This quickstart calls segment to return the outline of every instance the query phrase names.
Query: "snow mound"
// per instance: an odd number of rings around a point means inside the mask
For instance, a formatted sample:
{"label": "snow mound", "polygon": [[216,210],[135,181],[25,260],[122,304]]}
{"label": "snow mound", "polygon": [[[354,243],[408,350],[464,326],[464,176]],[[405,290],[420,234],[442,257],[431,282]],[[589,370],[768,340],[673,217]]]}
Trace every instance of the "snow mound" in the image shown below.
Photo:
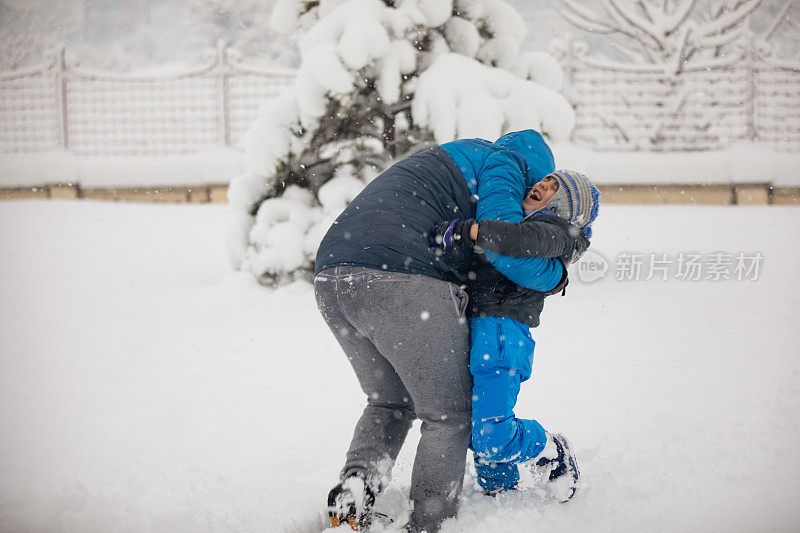
{"label": "snow mound", "polygon": [[482,40],[478,30],[474,24],[464,18],[458,17],[453,17],[446,24],[444,30],[444,34],[450,48],[454,52],[469,57],[474,57],[480,48]]}
{"label": "snow mound", "polygon": [[555,91],[560,91],[564,83],[564,75],[563,70],[557,60],[550,54],[542,52],[526,52],[521,54],[517,63],[513,71],[519,78],[531,80]]}
{"label": "snow mound", "polygon": [[443,143],[458,138],[478,137],[488,139],[496,139],[506,132],[532,128],[540,131],[555,140],[566,139],[574,124],[574,112],[566,99],[551,89],[539,84],[521,79],[506,71],[477,63],[457,54],[446,54],[439,57],[420,77],[412,107],[412,114],[415,121],[432,129],[437,143]]}
{"label": "snow mound", "polygon": [[248,237],[252,245],[244,254],[243,261],[247,270],[265,275],[278,275],[305,267],[309,263],[304,250],[306,231],[316,222],[315,210],[312,205],[313,197],[310,192],[295,186],[290,186],[282,197],[268,199],[261,204],[256,215],[254,224]]}
{"label": "snow mound", "polygon": [[333,214],[338,214],[361,192],[365,185],[363,181],[359,180],[349,173],[345,171],[336,176],[321,187],[318,193],[319,200],[326,212]]}

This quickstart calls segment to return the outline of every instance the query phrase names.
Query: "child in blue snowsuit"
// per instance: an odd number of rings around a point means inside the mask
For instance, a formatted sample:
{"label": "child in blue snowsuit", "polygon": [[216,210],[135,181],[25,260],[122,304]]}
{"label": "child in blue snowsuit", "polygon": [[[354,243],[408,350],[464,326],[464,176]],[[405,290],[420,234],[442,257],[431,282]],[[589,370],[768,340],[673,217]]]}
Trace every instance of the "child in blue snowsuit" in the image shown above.
{"label": "child in blue snowsuit", "polygon": [[[562,291],[567,283],[566,267],[588,248],[591,225],[597,215],[599,193],[584,175],[568,171],[555,171],[537,183],[522,202],[526,217],[522,223],[514,224],[494,220],[441,222],[436,231],[443,260],[452,264],[457,271],[465,272],[464,281],[470,300],[467,313],[470,324],[470,370],[473,377],[472,430],[470,447],[474,453],[478,482],[487,494],[515,488],[519,480],[519,463],[527,463],[549,482],[554,496],[565,502],[574,494],[579,473],[568,443],[562,435],[548,433],[537,421],[516,418],[513,411],[522,383],[531,377],[534,343],[529,328],[537,326],[545,297]],[[538,284],[539,290],[518,285],[500,274],[484,257],[485,252],[509,256],[537,257],[543,262],[557,260],[562,268],[559,280],[546,279],[527,280],[526,286]],[[479,251],[465,263],[468,251],[475,243]]]}

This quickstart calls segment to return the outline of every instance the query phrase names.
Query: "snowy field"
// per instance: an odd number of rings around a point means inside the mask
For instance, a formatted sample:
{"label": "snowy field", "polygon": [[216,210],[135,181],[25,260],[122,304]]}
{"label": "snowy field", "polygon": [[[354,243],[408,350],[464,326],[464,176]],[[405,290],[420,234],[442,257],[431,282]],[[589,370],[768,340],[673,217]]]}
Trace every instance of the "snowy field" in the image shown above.
{"label": "snowy field", "polygon": [[[322,532],[325,495],[333,484],[364,400],[343,355],[317,312],[310,284],[301,282],[271,290],[256,285],[247,276],[230,272],[225,253],[226,206],[173,206],[24,201],[0,204],[0,532],[230,531]],[[524,386],[517,411],[569,436],[578,455],[585,485],[572,502],[562,505],[544,501],[532,490],[489,499],[475,492],[468,476],[460,517],[445,524],[444,532],[547,531],[799,531],[800,522],[800,332],[797,315],[800,304],[800,209],[772,207],[606,206],[596,225],[593,249],[613,261],[619,252],[763,253],[758,281],[616,281],[613,268],[606,280],[592,284],[571,283],[566,298],[550,297],[537,338],[533,380]],[[377,507],[402,516],[418,429],[416,425],[396,466],[392,484]]]}

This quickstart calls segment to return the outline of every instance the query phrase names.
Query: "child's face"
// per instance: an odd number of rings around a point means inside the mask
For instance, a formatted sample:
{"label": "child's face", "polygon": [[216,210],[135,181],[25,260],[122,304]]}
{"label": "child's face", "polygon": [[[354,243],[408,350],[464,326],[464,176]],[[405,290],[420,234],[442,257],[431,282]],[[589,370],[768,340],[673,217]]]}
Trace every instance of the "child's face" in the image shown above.
{"label": "child's face", "polygon": [[558,183],[554,177],[547,176],[535,184],[523,201],[522,206],[524,211],[534,211],[543,208],[552,197],[558,189]]}

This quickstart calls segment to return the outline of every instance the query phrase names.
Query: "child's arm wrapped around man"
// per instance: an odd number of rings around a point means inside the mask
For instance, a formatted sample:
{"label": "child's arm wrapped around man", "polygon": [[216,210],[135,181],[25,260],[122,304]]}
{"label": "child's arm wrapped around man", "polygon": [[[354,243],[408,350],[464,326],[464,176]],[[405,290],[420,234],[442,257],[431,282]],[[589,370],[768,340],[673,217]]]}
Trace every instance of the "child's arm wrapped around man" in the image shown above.
{"label": "child's arm wrapped around man", "polygon": [[[535,214],[519,223],[490,220],[484,220],[480,222],[474,244],[485,250],[493,251],[499,254],[520,257],[538,257],[542,258],[579,257],[590,245],[589,240],[583,232],[574,225],[551,213]],[[476,235],[473,228],[472,234]]]}
{"label": "child's arm wrapped around man", "polygon": [[[493,220],[484,220],[479,223],[469,220],[458,220],[441,222],[432,230],[432,241],[444,252],[451,248],[462,249],[466,246],[475,246],[504,256],[521,257],[556,258],[571,257],[576,260],[589,246],[589,240],[580,229],[559,217],[548,212],[535,214],[521,222],[515,223]],[[454,239],[441,238],[446,231],[458,237]]]}

